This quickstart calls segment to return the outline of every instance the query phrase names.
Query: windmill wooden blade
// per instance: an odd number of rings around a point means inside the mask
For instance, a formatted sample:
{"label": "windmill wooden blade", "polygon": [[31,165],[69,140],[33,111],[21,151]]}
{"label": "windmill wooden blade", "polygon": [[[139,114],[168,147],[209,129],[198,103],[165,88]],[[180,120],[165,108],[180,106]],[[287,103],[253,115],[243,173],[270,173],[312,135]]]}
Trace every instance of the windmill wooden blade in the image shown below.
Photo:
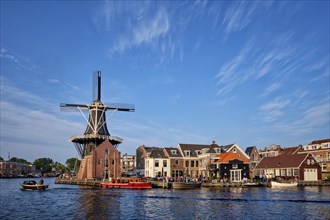
{"label": "windmill wooden blade", "polygon": [[72,104],[60,103],[60,110],[64,112],[75,112],[79,111],[79,109],[83,111],[88,111],[88,105],[84,104]]}
{"label": "windmill wooden blade", "polygon": [[107,110],[111,110],[124,111],[133,112],[135,111],[135,107],[134,104],[118,103],[106,103],[105,106]]}

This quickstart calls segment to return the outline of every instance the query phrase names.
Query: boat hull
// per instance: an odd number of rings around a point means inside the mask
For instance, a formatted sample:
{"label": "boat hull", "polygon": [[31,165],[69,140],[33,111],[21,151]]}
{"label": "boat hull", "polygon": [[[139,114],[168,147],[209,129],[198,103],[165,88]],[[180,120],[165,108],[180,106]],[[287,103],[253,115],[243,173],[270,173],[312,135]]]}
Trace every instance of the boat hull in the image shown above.
{"label": "boat hull", "polygon": [[99,185],[103,188],[114,188],[131,189],[151,189],[152,187],[152,183],[150,182],[131,182],[127,183],[102,183]]}
{"label": "boat hull", "polygon": [[258,187],[262,186],[262,184],[254,182],[248,183],[250,182],[246,183],[243,183],[242,186],[245,187]]}
{"label": "boat hull", "polygon": [[21,184],[22,188],[22,190],[44,190],[48,189],[48,185],[44,184],[40,184],[32,185]]}
{"label": "boat hull", "polygon": [[272,181],[271,182],[271,186],[274,187],[293,187],[298,186],[298,183],[297,182],[289,183],[284,183],[283,181],[283,183]]}
{"label": "boat hull", "polygon": [[174,189],[196,189],[201,187],[201,183],[193,183],[177,182],[172,182],[171,188]]}

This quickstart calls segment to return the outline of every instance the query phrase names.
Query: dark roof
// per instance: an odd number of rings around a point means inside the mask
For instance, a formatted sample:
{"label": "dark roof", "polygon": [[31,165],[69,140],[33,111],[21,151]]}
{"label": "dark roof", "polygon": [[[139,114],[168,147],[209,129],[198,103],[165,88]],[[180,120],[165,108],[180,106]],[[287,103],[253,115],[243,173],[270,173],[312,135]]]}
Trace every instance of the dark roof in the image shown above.
{"label": "dark roof", "polygon": [[249,157],[252,152],[255,147],[256,149],[256,146],[250,146],[252,147],[247,147],[245,151],[245,152]]}
{"label": "dark roof", "polygon": [[261,169],[265,168],[269,169],[286,168],[291,167],[289,168],[299,167],[302,162],[306,159],[309,154],[296,154],[292,155],[281,155],[274,157],[264,157],[256,167],[255,169]]}
{"label": "dark roof", "polygon": [[[164,148],[167,153],[169,156],[170,157],[182,157],[181,153],[180,152],[177,148]],[[177,154],[172,154],[171,150],[176,150]]]}
{"label": "dark roof", "polygon": [[164,155],[163,149],[159,148],[161,149],[154,149],[152,150],[150,156],[148,157],[155,158],[165,158],[165,153]]}
{"label": "dark roof", "polygon": [[328,142],[330,142],[330,139],[324,139],[320,140],[315,140],[310,143],[311,144],[320,144]]}
{"label": "dark roof", "polygon": [[224,151],[228,151],[234,144],[231,144],[223,146],[222,147]]}

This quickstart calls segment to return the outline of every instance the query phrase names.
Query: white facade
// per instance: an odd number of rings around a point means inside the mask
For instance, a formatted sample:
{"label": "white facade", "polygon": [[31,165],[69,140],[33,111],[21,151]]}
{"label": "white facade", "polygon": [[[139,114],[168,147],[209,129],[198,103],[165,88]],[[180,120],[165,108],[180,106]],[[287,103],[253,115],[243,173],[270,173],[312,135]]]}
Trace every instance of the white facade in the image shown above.
{"label": "white facade", "polygon": [[165,177],[170,175],[170,159],[168,158],[145,158],[145,176],[148,177],[152,177],[152,178],[164,176]]}

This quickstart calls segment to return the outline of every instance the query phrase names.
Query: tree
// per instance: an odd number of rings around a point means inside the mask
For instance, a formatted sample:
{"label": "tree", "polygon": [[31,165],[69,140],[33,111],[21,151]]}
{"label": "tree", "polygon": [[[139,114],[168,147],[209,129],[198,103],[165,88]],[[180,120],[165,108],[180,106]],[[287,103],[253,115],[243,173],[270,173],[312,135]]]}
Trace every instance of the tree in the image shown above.
{"label": "tree", "polygon": [[[70,158],[66,160],[66,166],[68,170],[73,171],[74,171],[75,168],[78,169],[80,165],[80,160],[76,160],[78,159],[76,158]],[[77,161],[77,164],[76,162]]]}
{"label": "tree", "polygon": [[52,168],[54,164],[53,160],[49,158],[40,158],[36,159],[33,163],[33,164],[36,165],[36,168],[41,170],[43,172],[51,172]]}
{"label": "tree", "polygon": [[55,164],[53,166],[54,169],[55,167],[56,171],[61,171],[59,172],[64,173],[66,168],[65,165],[62,164],[58,162],[55,162]]}
{"label": "tree", "polygon": [[0,161],[3,161],[3,159],[4,158],[0,157]]}
{"label": "tree", "polygon": [[31,163],[24,159],[20,158],[13,157],[11,158],[10,158],[9,162],[14,162],[27,164],[31,164]]}

